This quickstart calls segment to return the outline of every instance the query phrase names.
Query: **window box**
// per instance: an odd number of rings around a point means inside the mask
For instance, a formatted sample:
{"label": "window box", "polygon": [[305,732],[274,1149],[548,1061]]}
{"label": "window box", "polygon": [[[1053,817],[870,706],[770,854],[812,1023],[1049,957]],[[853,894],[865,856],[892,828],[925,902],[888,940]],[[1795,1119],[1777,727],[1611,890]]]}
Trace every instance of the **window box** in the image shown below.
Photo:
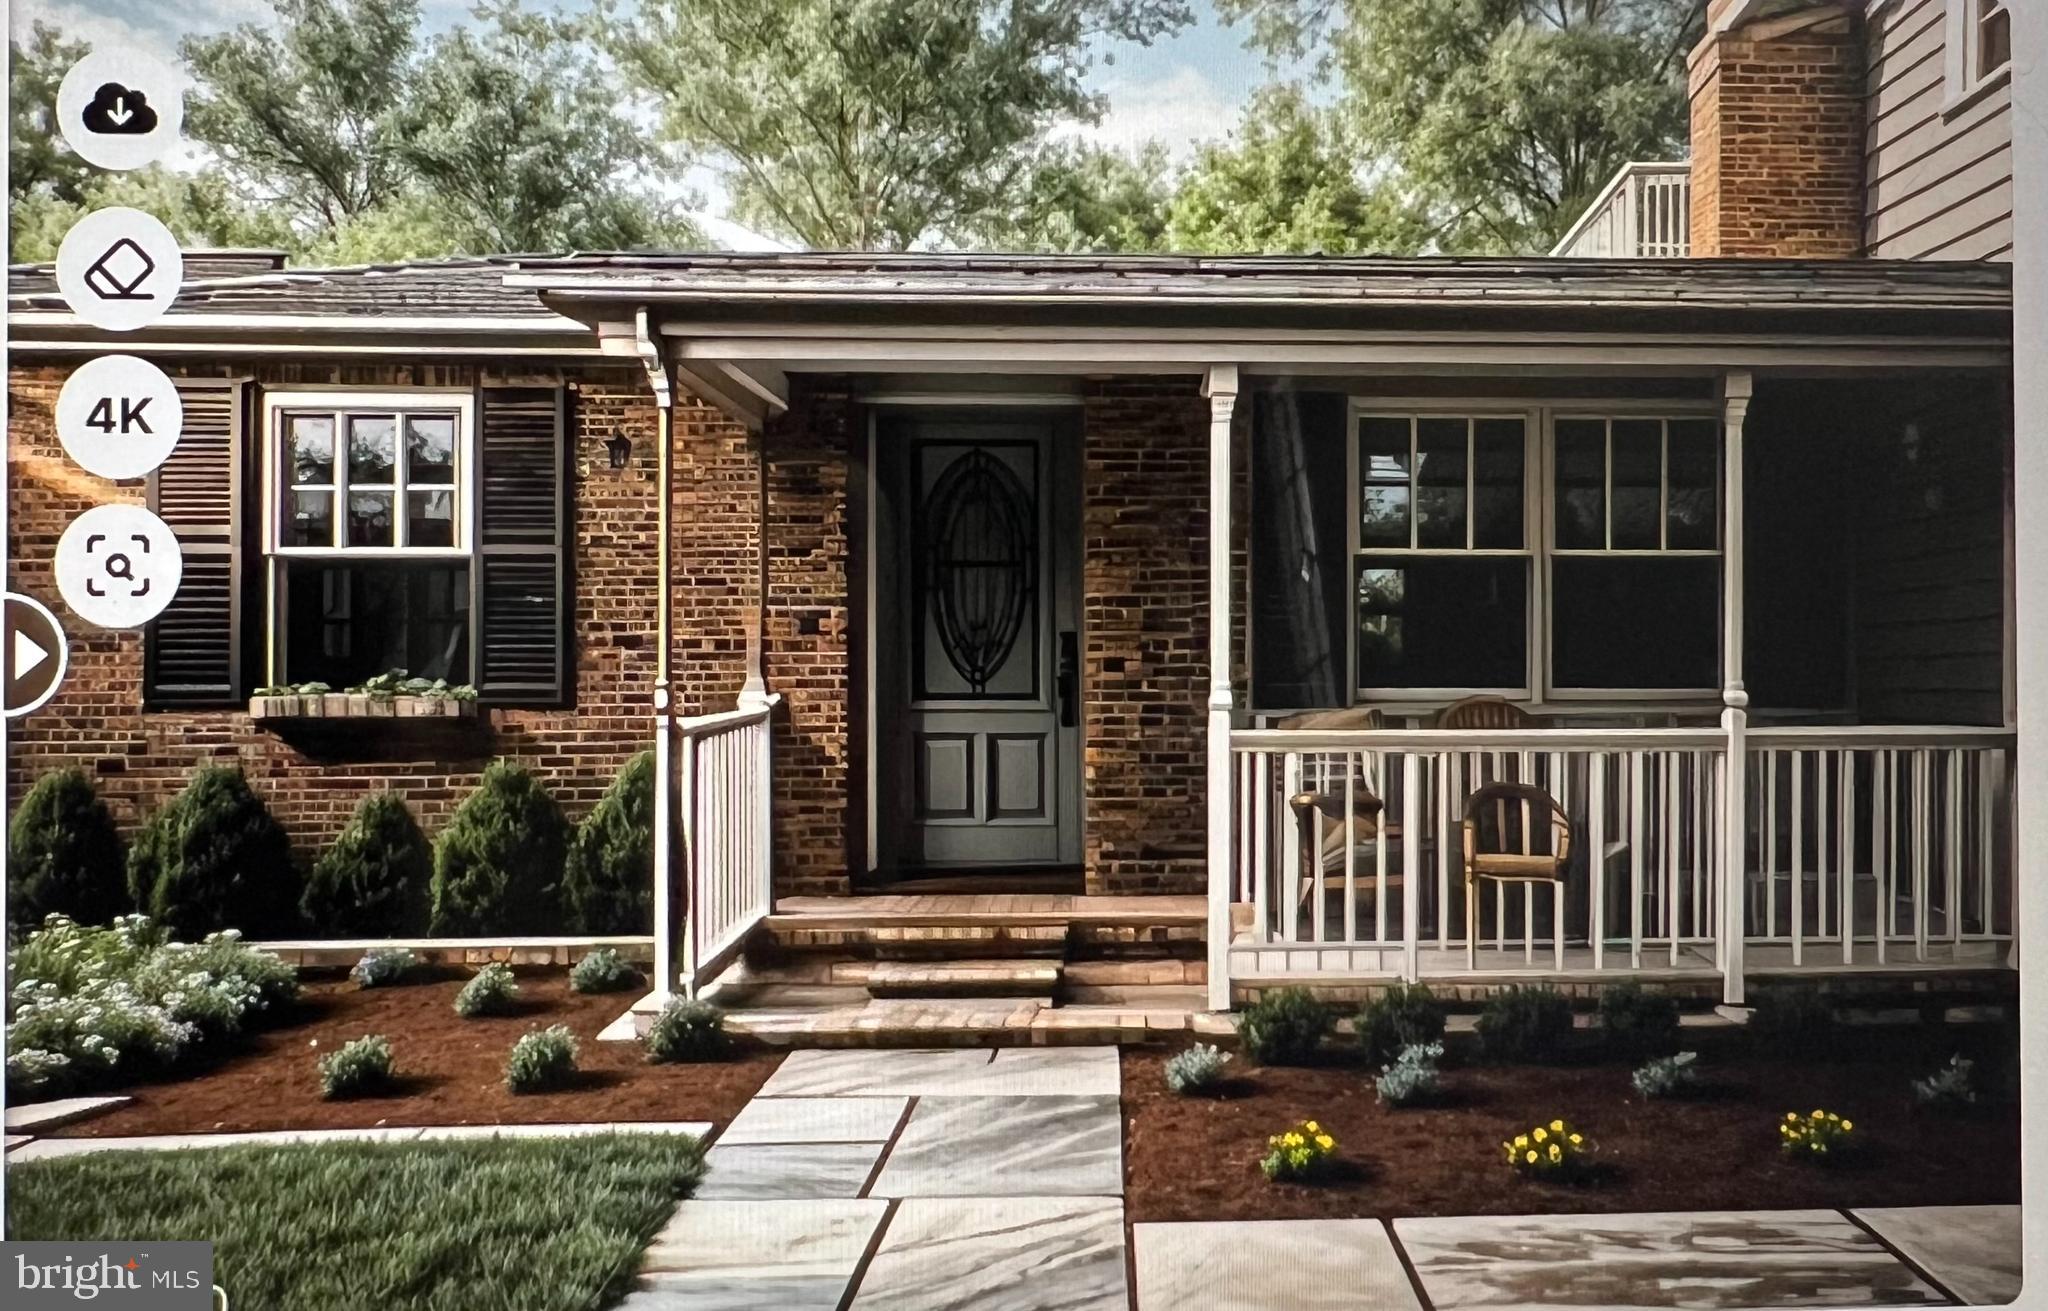
{"label": "window box", "polygon": [[255,721],[348,720],[375,719],[390,720],[477,720],[483,717],[477,702],[446,697],[432,698],[408,695],[376,696],[365,693],[330,693],[309,695],[257,695],[250,700],[249,714]]}

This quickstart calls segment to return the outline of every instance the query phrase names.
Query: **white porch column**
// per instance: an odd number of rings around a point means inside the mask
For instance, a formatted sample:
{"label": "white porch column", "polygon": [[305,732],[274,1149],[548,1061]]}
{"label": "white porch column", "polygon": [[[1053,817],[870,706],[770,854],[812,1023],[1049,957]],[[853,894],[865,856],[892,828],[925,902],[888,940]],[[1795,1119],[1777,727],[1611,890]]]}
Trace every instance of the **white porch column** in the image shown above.
{"label": "white porch column", "polygon": [[679,912],[687,914],[688,906],[677,907],[674,887],[676,810],[674,756],[675,710],[671,682],[673,595],[673,396],[665,356],[651,327],[646,307],[636,313],[637,347],[655,397],[657,420],[657,637],[655,678],[651,695],[656,775],[653,824],[654,996],[666,1001],[676,982],[675,944]]}
{"label": "white porch column", "polygon": [[1724,701],[1723,726],[1727,736],[1720,870],[1722,893],[1720,912],[1721,957],[1724,974],[1723,1004],[1740,1006],[1745,1000],[1744,969],[1747,823],[1746,814],[1746,728],[1748,699],[1743,678],[1744,617],[1743,572],[1744,517],[1743,454],[1744,423],[1752,389],[1752,375],[1746,370],[1734,370],[1723,375],[1724,515],[1722,532],[1724,564],[1723,639]]}
{"label": "white porch column", "polygon": [[746,638],[745,677],[736,703],[743,709],[759,708],[768,705],[764,668],[765,624],[768,584],[767,445],[765,422],[751,433],[756,450],[756,483],[755,487],[757,534],[755,565],[755,602]]}
{"label": "white porch column", "polygon": [[1232,862],[1231,833],[1232,787],[1230,745],[1233,703],[1231,676],[1231,455],[1232,419],[1239,385],[1238,370],[1234,365],[1210,366],[1202,389],[1211,403],[1208,445],[1209,490],[1209,682],[1207,737],[1207,771],[1208,987],[1210,1008],[1219,1012],[1230,1008],[1229,948]]}

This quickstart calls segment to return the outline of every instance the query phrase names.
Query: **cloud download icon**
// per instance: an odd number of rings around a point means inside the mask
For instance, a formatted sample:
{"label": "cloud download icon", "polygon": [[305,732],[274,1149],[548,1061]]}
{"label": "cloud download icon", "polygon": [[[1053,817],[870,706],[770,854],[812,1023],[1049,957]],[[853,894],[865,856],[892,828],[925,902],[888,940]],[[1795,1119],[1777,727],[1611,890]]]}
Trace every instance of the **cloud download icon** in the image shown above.
{"label": "cloud download icon", "polygon": [[158,116],[148,103],[145,92],[131,89],[116,81],[109,81],[99,87],[81,115],[83,124],[88,131],[100,134],[145,135],[154,131],[158,124]]}

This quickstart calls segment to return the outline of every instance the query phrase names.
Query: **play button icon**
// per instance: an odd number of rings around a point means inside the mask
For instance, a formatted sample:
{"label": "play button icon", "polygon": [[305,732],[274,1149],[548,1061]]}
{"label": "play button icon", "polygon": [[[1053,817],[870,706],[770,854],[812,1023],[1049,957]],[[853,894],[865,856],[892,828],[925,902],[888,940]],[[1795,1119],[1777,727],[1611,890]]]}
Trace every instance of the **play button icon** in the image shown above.
{"label": "play button icon", "polygon": [[0,639],[0,675],[0,691],[4,691],[4,712],[9,718],[24,715],[46,704],[61,682],[68,662],[68,650],[64,634],[51,610],[32,598],[11,592],[4,595],[4,639]]}

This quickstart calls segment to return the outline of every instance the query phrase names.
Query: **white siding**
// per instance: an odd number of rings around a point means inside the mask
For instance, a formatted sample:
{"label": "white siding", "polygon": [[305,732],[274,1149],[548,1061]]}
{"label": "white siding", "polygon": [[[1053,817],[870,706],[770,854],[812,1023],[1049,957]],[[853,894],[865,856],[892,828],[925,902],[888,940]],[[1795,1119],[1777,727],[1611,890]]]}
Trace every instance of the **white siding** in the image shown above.
{"label": "white siding", "polygon": [[2012,187],[2010,89],[2003,84],[1960,106],[1954,105],[1947,73],[1946,0],[1898,0],[1873,5],[1868,23],[1869,87],[1866,169],[1866,253],[1873,258],[1934,259],[2010,259],[2012,240]]}

